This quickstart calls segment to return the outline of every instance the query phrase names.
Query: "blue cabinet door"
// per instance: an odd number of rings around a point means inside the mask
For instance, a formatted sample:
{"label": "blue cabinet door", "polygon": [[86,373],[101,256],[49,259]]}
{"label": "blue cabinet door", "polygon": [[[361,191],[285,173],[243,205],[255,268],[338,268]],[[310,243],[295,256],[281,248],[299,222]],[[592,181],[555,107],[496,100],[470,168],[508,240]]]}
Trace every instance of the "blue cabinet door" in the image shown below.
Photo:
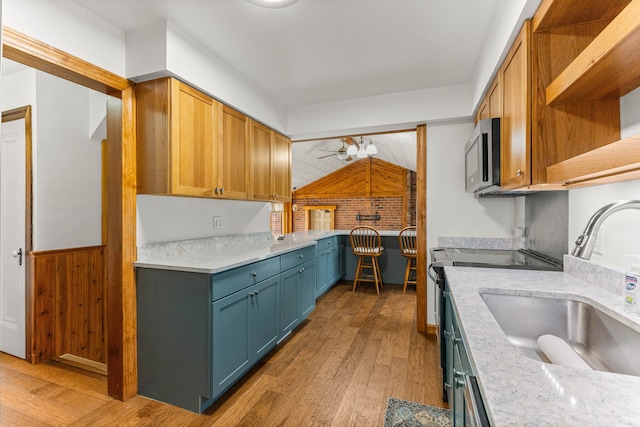
{"label": "blue cabinet door", "polygon": [[283,337],[291,331],[299,322],[300,317],[299,302],[299,288],[298,284],[299,280],[299,268],[294,268],[281,274],[280,297],[280,332],[279,336]]}
{"label": "blue cabinet door", "polygon": [[328,264],[329,286],[333,285],[339,279],[340,275],[340,270],[339,249],[336,245],[330,249],[328,256]]}
{"label": "blue cabinet door", "polygon": [[267,353],[276,345],[279,331],[278,310],[278,305],[280,277],[276,276],[257,285],[251,288],[249,293],[250,313],[250,323],[253,363],[261,358]]}
{"label": "blue cabinet door", "polygon": [[315,295],[317,274],[316,271],[316,261],[312,260],[304,263],[299,271],[299,286],[300,290],[299,294],[300,302],[300,320],[305,319],[311,311],[315,310]]}
{"label": "blue cabinet door", "polygon": [[249,325],[249,313],[250,307],[248,293],[249,295],[250,287],[221,299],[213,303],[213,325],[212,366],[213,372],[212,379],[213,397],[217,397],[245,373],[249,367],[252,355],[250,350]]}
{"label": "blue cabinet door", "polygon": [[317,272],[316,297],[318,297],[326,292],[330,285],[330,271],[329,267],[330,261],[330,250],[325,250],[318,253],[317,260]]}

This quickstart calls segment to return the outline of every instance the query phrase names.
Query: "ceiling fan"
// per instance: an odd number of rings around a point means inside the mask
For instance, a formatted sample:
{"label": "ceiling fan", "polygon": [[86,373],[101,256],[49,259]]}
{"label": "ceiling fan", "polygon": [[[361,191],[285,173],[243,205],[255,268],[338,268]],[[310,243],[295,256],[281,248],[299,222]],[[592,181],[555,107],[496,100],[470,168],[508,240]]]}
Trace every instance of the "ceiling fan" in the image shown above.
{"label": "ceiling fan", "polygon": [[322,159],[333,156],[337,156],[340,160],[349,161],[354,160],[351,156],[347,154],[347,149],[345,146],[346,138],[341,138],[342,143],[342,147],[341,147],[337,150],[318,150],[321,151],[330,152],[333,154],[330,154],[318,157],[318,159]]}

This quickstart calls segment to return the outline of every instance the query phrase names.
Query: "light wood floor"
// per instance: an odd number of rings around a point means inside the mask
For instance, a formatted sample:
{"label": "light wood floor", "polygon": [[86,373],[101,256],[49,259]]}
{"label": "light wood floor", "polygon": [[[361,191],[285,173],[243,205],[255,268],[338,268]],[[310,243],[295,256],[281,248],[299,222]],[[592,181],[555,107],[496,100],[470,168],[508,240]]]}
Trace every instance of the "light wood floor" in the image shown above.
{"label": "light wood floor", "polygon": [[98,426],[103,425],[156,426],[382,426],[388,397],[393,397],[442,407],[438,349],[435,337],[417,333],[415,322],[415,292],[402,293],[401,287],[387,284],[378,298],[371,287],[361,286],[355,294],[350,291],[351,283],[344,282],[336,286],[324,297],[318,301],[317,308],[303,324],[204,414],[199,415],[168,405],[138,396],[123,403],[108,397],[105,377],[52,362],[32,366],[22,360],[0,353],[0,426]]}

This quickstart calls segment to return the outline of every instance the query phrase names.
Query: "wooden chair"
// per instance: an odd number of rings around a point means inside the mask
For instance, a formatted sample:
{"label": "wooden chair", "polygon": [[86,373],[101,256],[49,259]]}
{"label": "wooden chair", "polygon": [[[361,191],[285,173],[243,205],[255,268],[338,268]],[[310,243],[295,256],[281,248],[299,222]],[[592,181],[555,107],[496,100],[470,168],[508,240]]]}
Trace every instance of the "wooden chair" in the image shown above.
{"label": "wooden chair", "polygon": [[[381,245],[381,241],[379,233],[375,228],[367,226],[358,226],[353,229],[350,234],[350,239],[352,250],[354,255],[358,256],[358,262],[352,290],[354,293],[358,282],[370,282],[375,283],[377,294],[383,286],[381,274],[378,261],[378,257],[382,254],[384,249]],[[370,270],[371,274],[365,274],[365,270]]]}
{"label": "wooden chair", "polygon": [[[402,256],[407,258],[403,291],[406,294],[407,285],[410,284],[416,285],[416,255],[417,257],[416,240],[417,233],[415,225],[401,229],[398,238]],[[414,274],[413,280],[409,280],[411,272],[412,270]]]}

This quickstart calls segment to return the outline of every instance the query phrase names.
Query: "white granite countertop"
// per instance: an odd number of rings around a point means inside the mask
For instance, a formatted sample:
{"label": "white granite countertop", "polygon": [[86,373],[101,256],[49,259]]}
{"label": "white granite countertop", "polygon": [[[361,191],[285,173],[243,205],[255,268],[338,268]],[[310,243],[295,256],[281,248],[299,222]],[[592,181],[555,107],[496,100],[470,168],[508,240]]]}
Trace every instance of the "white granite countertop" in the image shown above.
{"label": "white granite countertop", "polygon": [[[315,245],[319,239],[339,235],[349,236],[349,230],[315,231],[310,231],[285,234],[283,240],[276,240],[272,237],[270,232],[213,237],[209,238],[154,244],[138,248],[138,254],[134,266],[140,268],[150,268],[213,274],[293,251],[308,246]],[[379,230],[381,236],[398,236],[399,231],[389,231]]]}
{"label": "white granite countertop", "polygon": [[480,296],[478,292],[562,297],[586,302],[640,332],[640,316],[624,313],[622,297],[589,284],[566,273],[556,272],[458,267],[445,267],[455,309],[458,314],[489,417],[493,426],[640,426],[640,377],[587,370],[578,370],[532,360],[524,356],[507,338]]}

